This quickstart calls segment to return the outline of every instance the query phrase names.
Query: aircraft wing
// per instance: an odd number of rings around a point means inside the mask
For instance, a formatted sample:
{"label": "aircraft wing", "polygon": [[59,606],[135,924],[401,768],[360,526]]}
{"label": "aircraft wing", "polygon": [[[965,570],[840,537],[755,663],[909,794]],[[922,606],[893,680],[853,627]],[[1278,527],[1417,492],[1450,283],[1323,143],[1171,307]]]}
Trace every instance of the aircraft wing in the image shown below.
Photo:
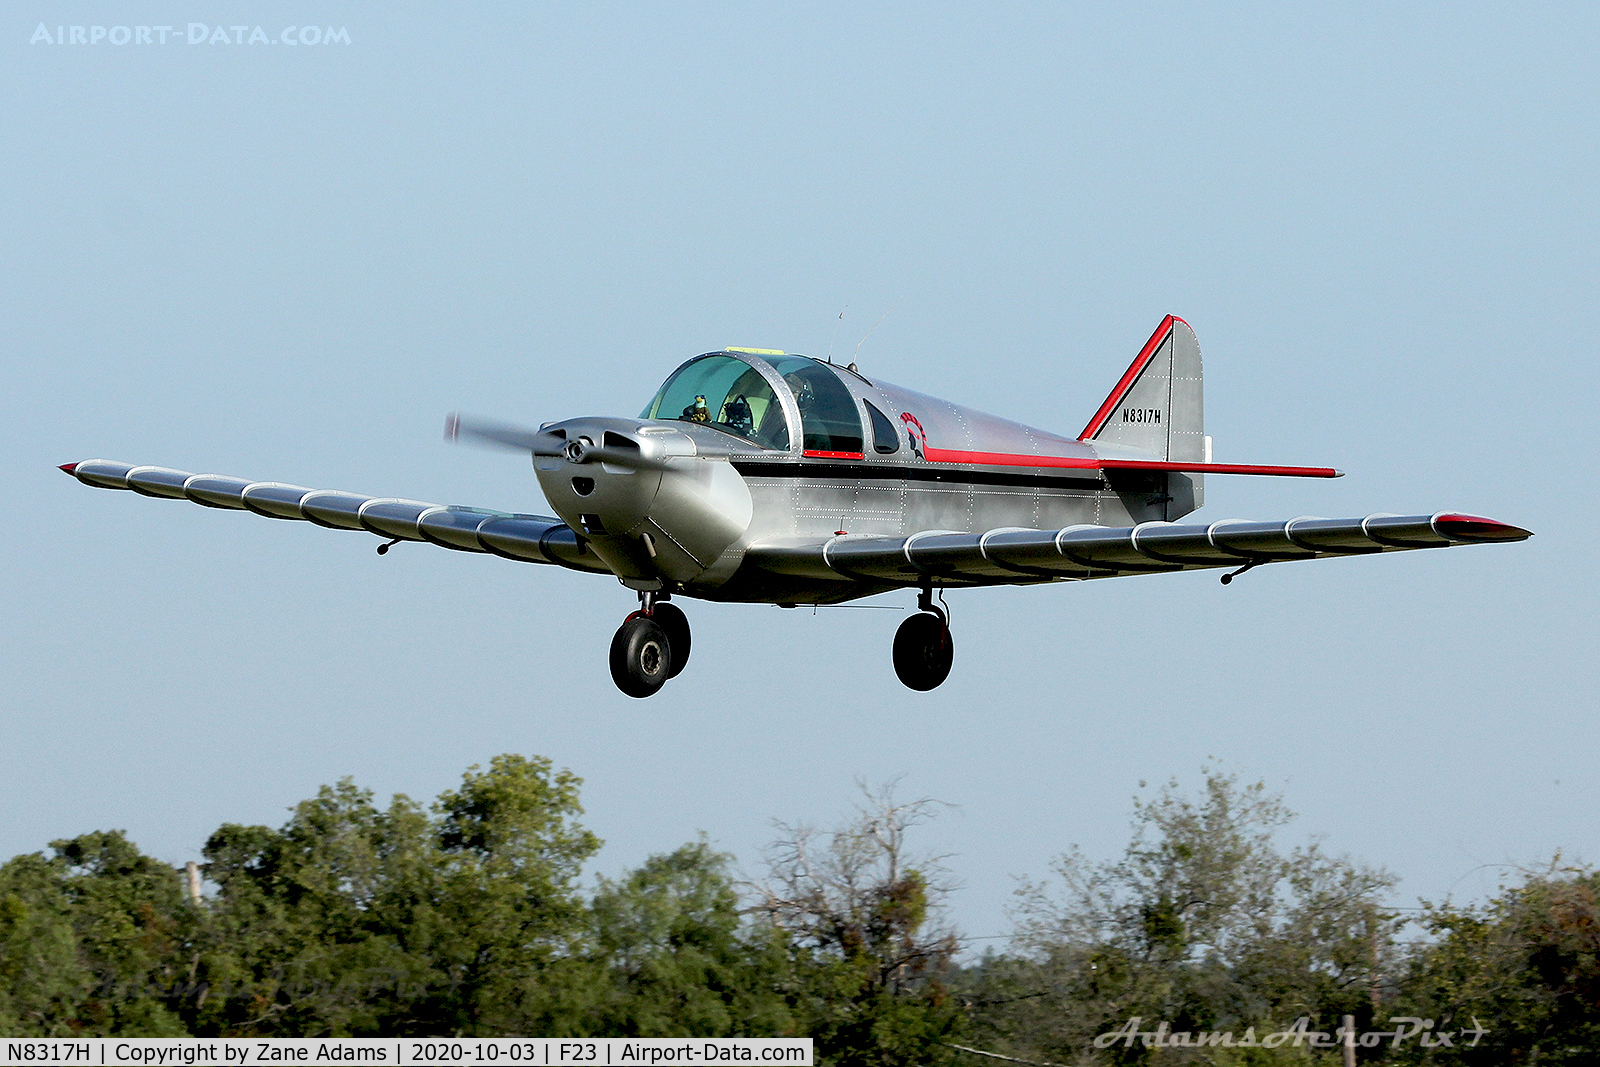
{"label": "aircraft wing", "polygon": [[1153,522],[1118,528],[1082,524],[1055,531],[1003,528],[977,534],[929,531],[902,538],[845,535],[811,543],[779,542],[752,545],[745,564],[782,574],[818,579],[853,579],[872,586],[917,586],[927,579],[950,585],[1018,584],[1063,579],[1086,579],[1205,568],[1241,568],[1265,563],[1471,544],[1519,541],[1532,536],[1529,531],[1493,520],[1463,514],[1441,513],[1430,516],[1375,515],[1351,519],[1299,518],[1276,522],[1225,520],[1206,525]]}
{"label": "aircraft wing", "polygon": [[376,498],[334,490],[325,490],[211,474],[192,474],[163,467],[134,465],[98,459],[62,465],[61,469],[89,486],[130,490],[152,497],[182,499],[213,508],[248,511],[271,518],[302,520],[332,529],[365,531],[390,540],[422,541],[461,551],[489,553],[521,561],[554,564],[580,570],[610,573],[565,523],[554,517],[518,514],[392,498]]}

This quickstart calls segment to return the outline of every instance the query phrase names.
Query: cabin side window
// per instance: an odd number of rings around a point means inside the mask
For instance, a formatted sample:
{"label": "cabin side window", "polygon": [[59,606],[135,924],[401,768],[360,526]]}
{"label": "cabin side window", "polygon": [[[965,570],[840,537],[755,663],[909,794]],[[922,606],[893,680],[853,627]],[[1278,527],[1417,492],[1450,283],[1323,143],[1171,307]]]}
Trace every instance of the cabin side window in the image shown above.
{"label": "cabin side window", "polygon": [[874,451],[880,454],[891,454],[897,452],[900,446],[899,435],[890,419],[869,401],[864,401],[869,417],[872,429]]}
{"label": "cabin side window", "polygon": [[854,399],[832,369],[813,359],[805,357],[789,357],[773,362],[793,393],[801,415],[804,451],[810,452],[848,453],[859,459],[864,447],[863,432],[859,410]]}

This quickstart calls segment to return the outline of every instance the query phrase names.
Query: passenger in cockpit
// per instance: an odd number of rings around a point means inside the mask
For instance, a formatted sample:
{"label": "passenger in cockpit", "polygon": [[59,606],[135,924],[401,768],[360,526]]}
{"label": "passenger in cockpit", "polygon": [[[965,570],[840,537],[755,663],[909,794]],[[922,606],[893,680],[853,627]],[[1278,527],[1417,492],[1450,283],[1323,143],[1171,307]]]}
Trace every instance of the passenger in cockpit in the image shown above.
{"label": "passenger in cockpit", "polygon": [[684,408],[680,418],[688,421],[705,422],[710,422],[710,414],[705,395],[697,395],[692,404]]}

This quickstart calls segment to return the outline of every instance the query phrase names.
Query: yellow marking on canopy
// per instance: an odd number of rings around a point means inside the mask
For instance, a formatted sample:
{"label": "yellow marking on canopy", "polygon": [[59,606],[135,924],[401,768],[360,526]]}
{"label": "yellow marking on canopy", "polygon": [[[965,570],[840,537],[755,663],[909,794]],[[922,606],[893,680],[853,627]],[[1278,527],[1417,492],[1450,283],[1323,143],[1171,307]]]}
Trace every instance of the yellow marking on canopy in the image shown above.
{"label": "yellow marking on canopy", "polygon": [[729,346],[724,351],[748,354],[767,355],[783,355],[788,354],[782,350],[758,348]]}

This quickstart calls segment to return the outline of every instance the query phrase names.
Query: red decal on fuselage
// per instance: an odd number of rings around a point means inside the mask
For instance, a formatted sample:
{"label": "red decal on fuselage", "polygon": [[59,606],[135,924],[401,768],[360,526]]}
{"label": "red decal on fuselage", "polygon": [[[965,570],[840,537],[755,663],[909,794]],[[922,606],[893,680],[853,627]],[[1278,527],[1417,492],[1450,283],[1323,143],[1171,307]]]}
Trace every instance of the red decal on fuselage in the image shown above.
{"label": "red decal on fuselage", "polygon": [[926,434],[919,420],[912,414],[908,412],[902,412],[900,416],[901,421],[905,424],[913,453],[920,459],[926,459]]}

